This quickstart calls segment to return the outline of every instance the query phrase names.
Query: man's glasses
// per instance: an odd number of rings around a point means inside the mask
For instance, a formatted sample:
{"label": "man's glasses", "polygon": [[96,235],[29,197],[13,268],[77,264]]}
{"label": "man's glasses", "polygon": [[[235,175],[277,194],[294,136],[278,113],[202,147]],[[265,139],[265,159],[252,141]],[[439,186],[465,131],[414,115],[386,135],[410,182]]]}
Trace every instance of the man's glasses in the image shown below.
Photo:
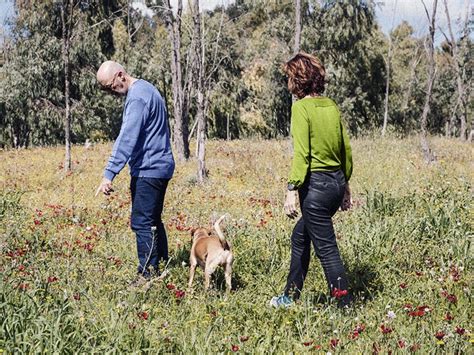
{"label": "man's glasses", "polygon": [[112,80],[109,84],[103,85],[100,86],[100,89],[106,92],[114,94],[115,93],[113,89],[118,72],[116,73],[115,73]]}

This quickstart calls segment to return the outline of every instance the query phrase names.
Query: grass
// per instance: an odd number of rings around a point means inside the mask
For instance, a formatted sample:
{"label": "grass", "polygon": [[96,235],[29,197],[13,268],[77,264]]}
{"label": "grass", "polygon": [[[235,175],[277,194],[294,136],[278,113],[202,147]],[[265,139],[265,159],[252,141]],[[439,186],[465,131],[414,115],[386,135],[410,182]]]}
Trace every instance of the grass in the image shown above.
{"label": "grass", "polygon": [[[290,252],[289,236],[294,224],[283,215],[282,210],[290,153],[290,141],[212,141],[208,143],[209,183],[196,185],[194,160],[177,165],[176,174],[169,186],[163,217],[167,227],[171,258],[168,277],[147,291],[130,289],[127,285],[134,276],[137,261],[134,236],[128,226],[130,205],[128,172],[124,170],[115,181],[116,192],[111,198],[93,197],[112,145],[97,145],[88,149],[78,146],[73,148],[74,171],[66,176],[62,170],[63,152],[62,147],[0,152],[1,185],[0,214],[0,286],[0,349],[6,352],[102,353],[107,352],[214,353],[246,352],[251,353],[300,353],[311,351],[322,353],[419,352],[472,353],[473,334],[472,293],[472,145],[434,137],[431,142],[439,162],[428,167],[422,160],[417,137],[403,140],[368,138],[353,141],[355,168],[351,182],[356,206],[349,212],[338,212],[334,218],[339,244],[358,301],[350,311],[339,311],[325,295],[326,287],[320,263],[313,257],[301,303],[288,310],[274,310],[267,306],[270,298],[281,292],[287,275]],[[223,272],[217,273],[213,290],[206,294],[202,288],[202,271],[197,271],[195,293],[182,295],[177,291],[186,289],[191,226],[208,225],[212,218],[226,212],[231,215],[226,224],[226,232],[233,245],[236,258],[233,278],[234,292],[225,297]]]}

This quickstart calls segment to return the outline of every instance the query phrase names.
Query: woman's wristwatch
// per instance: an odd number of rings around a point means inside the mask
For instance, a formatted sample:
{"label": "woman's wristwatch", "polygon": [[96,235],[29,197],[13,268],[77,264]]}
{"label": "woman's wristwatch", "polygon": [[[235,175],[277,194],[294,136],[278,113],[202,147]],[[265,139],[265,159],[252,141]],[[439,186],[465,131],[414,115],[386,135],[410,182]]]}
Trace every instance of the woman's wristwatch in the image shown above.
{"label": "woman's wristwatch", "polygon": [[290,183],[288,183],[287,187],[288,191],[296,191],[297,189],[298,188],[294,185]]}

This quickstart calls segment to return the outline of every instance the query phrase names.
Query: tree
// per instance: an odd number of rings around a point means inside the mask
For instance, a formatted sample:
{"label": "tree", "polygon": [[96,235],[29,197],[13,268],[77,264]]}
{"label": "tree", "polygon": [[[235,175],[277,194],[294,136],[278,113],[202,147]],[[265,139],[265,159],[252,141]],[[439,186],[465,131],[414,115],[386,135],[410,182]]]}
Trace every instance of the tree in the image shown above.
{"label": "tree", "polygon": [[436,69],[434,55],[434,42],[435,28],[437,4],[437,0],[434,0],[432,14],[430,15],[423,0],[421,0],[425,9],[426,14],[430,23],[429,30],[429,35],[426,40],[426,47],[428,59],[428,75],[426,92],[425,103],[421,119],[421,142],[422,150],[425,160],[429,163],[433,162],[435,158],[429,147],[427,136],[427,124],[428,114],[430,110],[430,103],[432,94],[434,79],[435,81]]}
{"label": "tree", "polygon": [[[165,20],[167,27],[170,42],[172,47],[170,59],[171,63],[172,83],[173,88],[174,126],[174,141],[177,158],[180,162],[189,158],[189,144],[188,140],[189,130],[188,124],[189,104],[189,99],[190,91],[193,86],[192,81],[193,79],[189,65],[193,62],[191,58],[187,58],[188,67],[184,75],[181,60],[181,42],[182,32],[181,28],[182,22],[183,7],[182,0],[178,0],[177,12],[174,16],[170,1],[171,0],[167,0],[167,10],[165,13]],[[183,75],[185,77],[183,83]]]}

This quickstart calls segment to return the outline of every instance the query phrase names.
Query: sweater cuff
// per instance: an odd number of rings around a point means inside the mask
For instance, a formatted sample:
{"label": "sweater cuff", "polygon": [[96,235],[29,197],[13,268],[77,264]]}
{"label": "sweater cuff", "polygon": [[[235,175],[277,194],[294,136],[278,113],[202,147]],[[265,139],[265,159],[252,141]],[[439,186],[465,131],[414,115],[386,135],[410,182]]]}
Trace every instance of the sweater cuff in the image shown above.
{"label": "sweater cuff", "polygon": [[109,170],[105,169],[104,172],[103,176],[109,180],[112,181],[115,177],[117,175],[113,172]]}

